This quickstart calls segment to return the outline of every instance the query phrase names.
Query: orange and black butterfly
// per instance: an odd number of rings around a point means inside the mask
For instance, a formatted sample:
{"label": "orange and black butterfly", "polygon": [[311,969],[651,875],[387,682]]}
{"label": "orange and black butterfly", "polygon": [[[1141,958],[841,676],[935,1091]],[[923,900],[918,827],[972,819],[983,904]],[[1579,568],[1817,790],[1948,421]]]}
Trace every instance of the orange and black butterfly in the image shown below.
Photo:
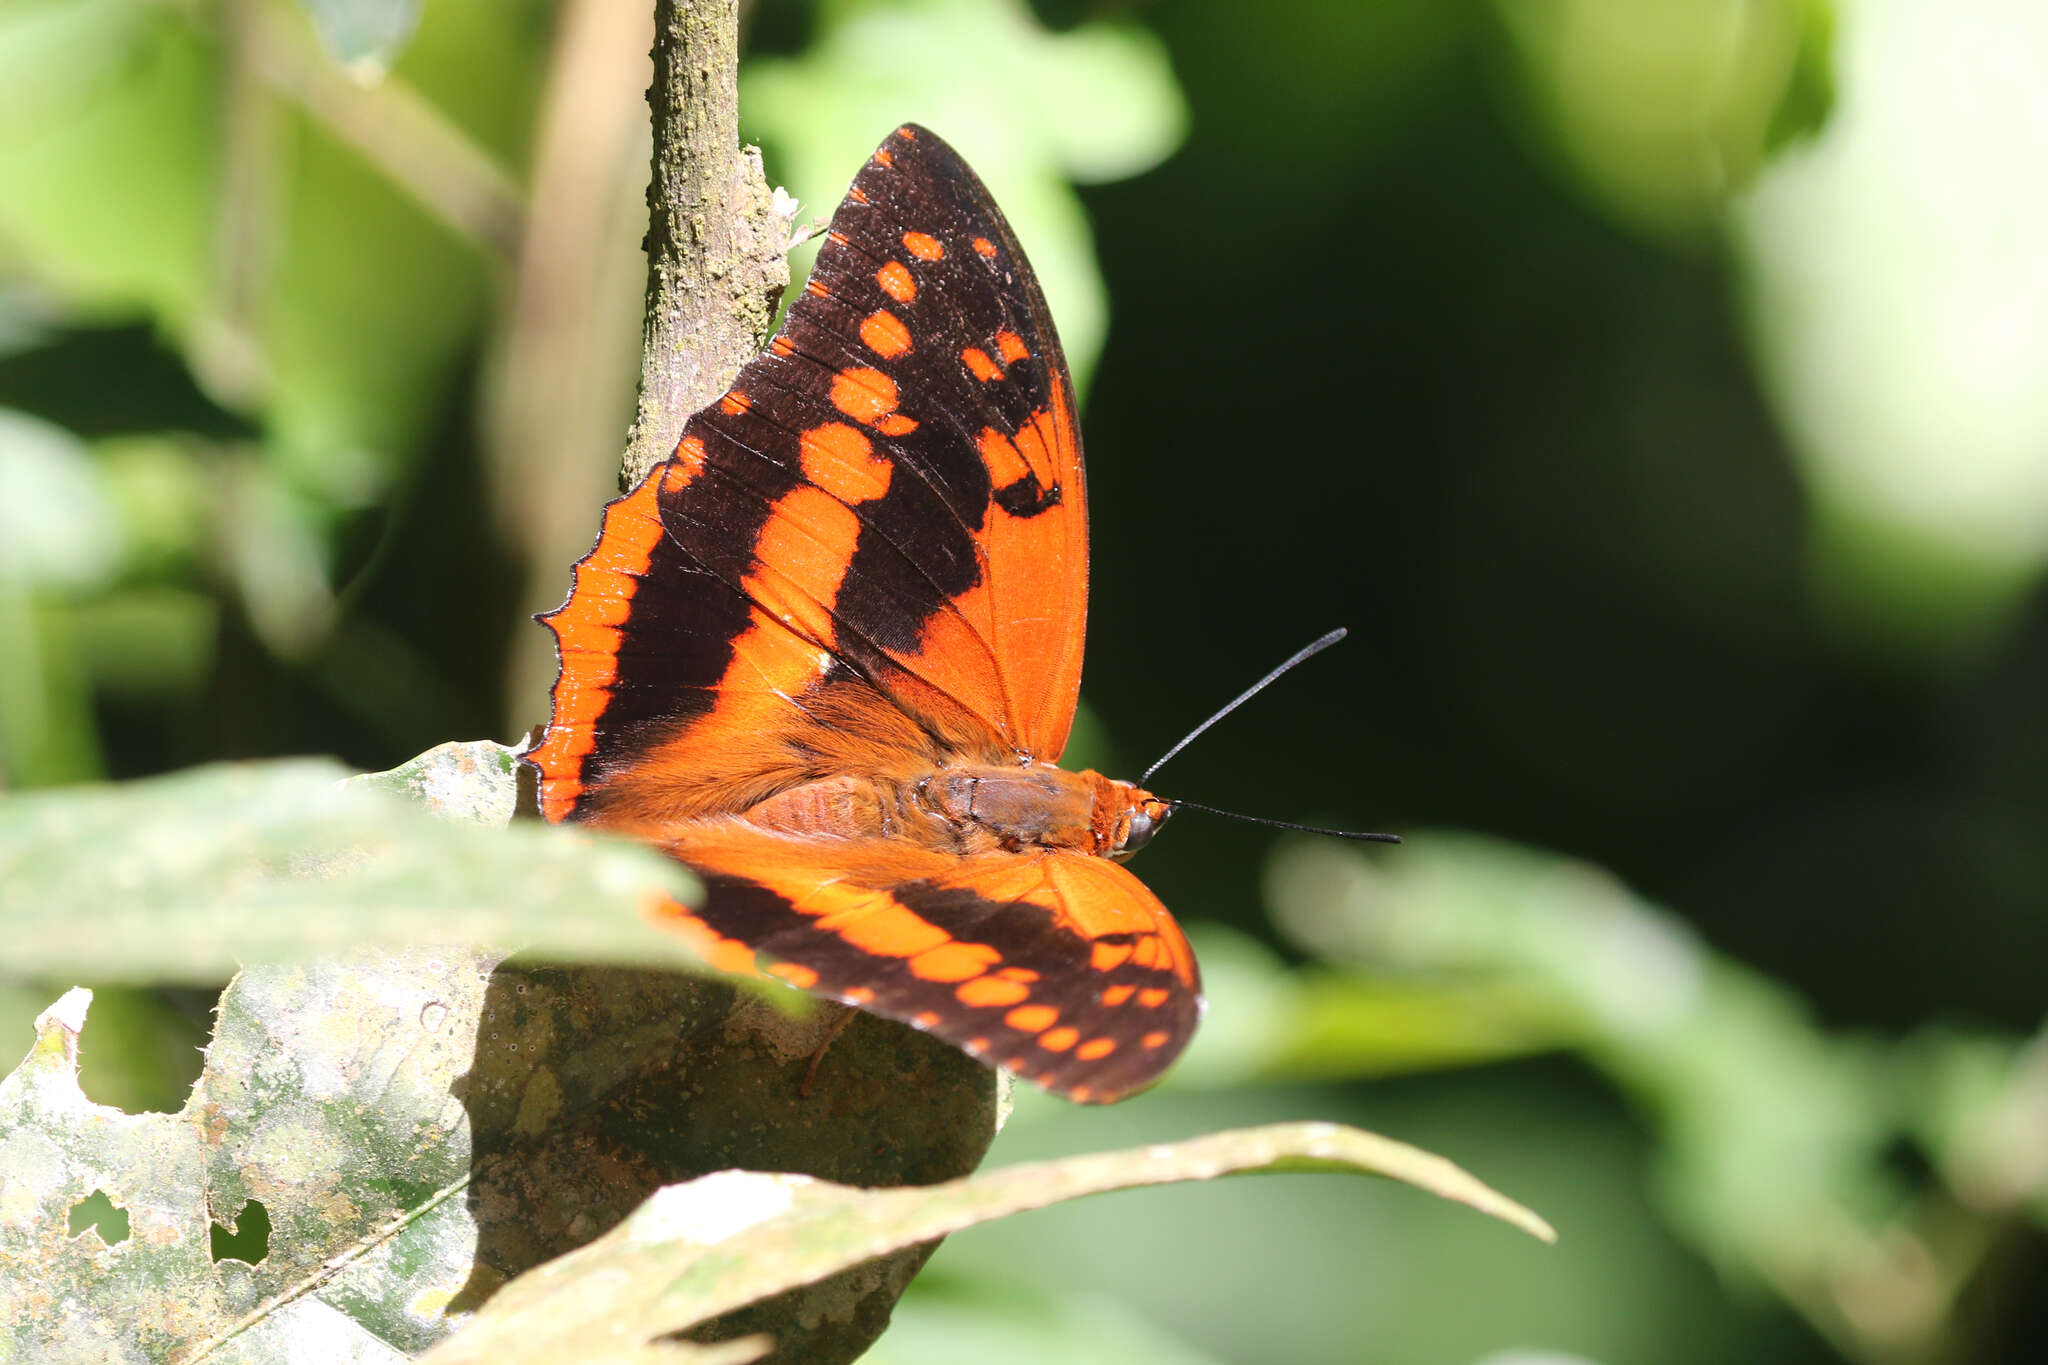
{"label": "orange and black butterfly", "polygon": [[1133,784],[1057,767],[1075,712],[1087,612],[1087,510],[1073,387],[1040,287],[1004,217],[961,157],[928,130],[906,125],[886,140],[857,175],[781,331],[720,400],[690,419],[672,457],[606,510],[597,546],[577,566],[569,600],[547,617],[561,658],[550,726],[527,760],[539,770],[543,815],[626,831],[667,851],[702,879],[702,903],[669,916],[715,967],[759,974],[908,1023],[1077,1101],[1110,1102],[1156,1079],[1188,1043],[1203,1009],[1197,963],[1171,914],[1121,863],[1153,836],[1175,807]]}

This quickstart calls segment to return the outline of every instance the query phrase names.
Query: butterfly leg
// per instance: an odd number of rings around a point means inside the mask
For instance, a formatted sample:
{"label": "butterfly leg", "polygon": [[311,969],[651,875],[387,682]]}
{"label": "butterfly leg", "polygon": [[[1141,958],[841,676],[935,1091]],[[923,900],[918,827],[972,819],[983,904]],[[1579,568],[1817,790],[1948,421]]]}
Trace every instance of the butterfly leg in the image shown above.
{"label": "butterfly leg", "polygon": [[849,1007],[835,1006],[840,1009],[840,1016],[830,1027],[811,1058],[799,1090],[800,1098],[808,1098],[819,1069],[828,1049],[853,1018],[856,1011]]}

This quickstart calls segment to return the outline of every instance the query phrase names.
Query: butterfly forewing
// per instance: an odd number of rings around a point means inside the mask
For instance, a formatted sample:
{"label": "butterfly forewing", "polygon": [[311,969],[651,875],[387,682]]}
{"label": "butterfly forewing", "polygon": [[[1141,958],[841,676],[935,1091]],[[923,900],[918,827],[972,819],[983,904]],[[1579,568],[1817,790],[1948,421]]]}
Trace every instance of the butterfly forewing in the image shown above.
{"label": "butterfly forewing", "polygon": [[[670,783],[727,740],[736,714],[758,729],[771,701],[721,707],[721,697],[746,688],[800,712],[799,698],[843,668],[876,687],[949,745],[967,752],[1056,758],[1063,748],[1076,697],[1086,609],[1085,493],[1070,382],[1038,285],[1002,216],[970,169],[932,133],[907,127],[890,138],[859,174],[780,333],[724,398],[690,420],[674,457],[608,513],[605,535],[581,566],[572,599],[550,618],[564,653],[554,723],[536,757],[549,816],[591,815],[608,788],[641,777]],[[703,794],[670,792],[634,802],[703,810]]]}
{"label": "butterfly forewing", "polygon": [[[1063,749],[1077,694],[1086,612],[1086,506],[1079,437],[1066,362],[1036,278],[1002,215],[970,168],[928,131],[906,128],[887,141],[865,165],[829,230],[805,294],[793,308],[783,339],[794,364],[775,374],[808,372],[808,383],[838,385],[865,366],[880,369],[901,397],[901,420],[883,442],[907,479],[898,499],[883,497],[872,507],[872,534],[848,575],[855,582],[870,568],[885,583],[893,569],[885,544],[915,546],[917,563],[947,592],[999,664],[1004,736],[1020,751],[1055,760]],[[939,667],[948,661],[950,633],[927,631],[924,640]],[[921,494],[928,490],[944,502],[952,518],[934,520]],[[883,633],[902,624],[884,608],[873,619]]]}

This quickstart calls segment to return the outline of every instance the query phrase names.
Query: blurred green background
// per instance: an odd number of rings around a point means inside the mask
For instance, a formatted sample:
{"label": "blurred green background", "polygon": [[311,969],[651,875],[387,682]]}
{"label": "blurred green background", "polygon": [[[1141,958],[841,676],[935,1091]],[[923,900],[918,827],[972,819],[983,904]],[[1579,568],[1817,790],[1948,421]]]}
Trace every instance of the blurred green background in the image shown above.
{"label": "blurred green background", "polygon": [[[997,1159],[1097,1148],[1282,1117],[1341,1118],[1440,1150],[1553,1219],[1564,1241],[1550,1250],[1404,1191],[1316,1176],[1120,1195],[960,1235],[917,1284],[877,1361],[2019,1363],[2048,1357],[2048,837],[2048,12],[2034,0],[756,0],[744,8],[743,128],[811,215],[827,215],[863,154],[899,120],[930,123],[983,172],[1040,268],[1086,396],[1096,582],[1078,761],[1130,775],[1260,670],[1335,623],[1356,635],[1174,762],[1164,792],[1268,815],[1406,832],[1410,844],[1373,858],[1187,815],[1140,868],[1199,935],[1213,1003],[1198,1046],[1162,1091],[1104,1112],[1024,1096]],[[637,376],[649,16],[621,0],[0,0],[0,780],[7,790],[141,776],[216,758],[322,752],[381,769],[449,737],[513,737],[543,718],[552,657],[528,614],[558,602],[612,482]],[[196,1066],[206,996],[104,992],[87,1083],[113,1103],[173,1106]],[[5,1043],[55,992],[0,990]]]}

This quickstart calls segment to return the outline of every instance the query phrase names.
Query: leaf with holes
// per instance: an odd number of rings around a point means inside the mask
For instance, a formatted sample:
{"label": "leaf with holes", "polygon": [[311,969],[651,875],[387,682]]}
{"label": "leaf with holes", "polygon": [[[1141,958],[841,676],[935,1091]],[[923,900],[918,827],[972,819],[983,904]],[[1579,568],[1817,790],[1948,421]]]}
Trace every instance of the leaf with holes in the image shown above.
{"label": "leaf with holes", "polygon": [[[349,1359],[398,1361],[442,1338],[508,1279],[607,1230],[654,1188],[736,1165],[802,1169],[855,1184],[934,1183],[973,1169],[993,1131],[994,1079],[951,1047],[872,1019],[855,1019],[804,1099],[799,1085],[834,1017],[821,1010],[797,1017],[728,984],[670,972],[507,964],[500,953],[449,946],[247,969],[226,990],[202,1074],[179,1113],[127,1114],[87,1099],[75,1068],[90,995],[73,991],[41,1016],[30,1057],[0,1084],[0,1360],[72,1361]],[[544,899],[489,872],[484,852],[496,847],[512,873],[537,874],[522,854],[564,841],[556,831],[411,830],[393,841],[388,809],[342,800],[324,829],[301,802],[331,785],[288,773],[179,820],[176,803],[120,792],[77,792],[80,803],[123,800],[154,821],[102,839],[94,870],[74,840],[69,873],[160,916],[165,937],[189,933],[176,916],[224,904],[240,924],[265,903],[279,920],[336,916],[434,870],[432,848],[446,864],[371,922],[386,927],[452,893],[488,909],[481,885],[539,909]],[[402,768],[351,783],[410,798],[445,817],[495,824],[509,815],[511,771],[497,746],[445,746]],[[929,1249],[906,1252],[883,1279],[789,1298],[771,1329],[795,1337],[806,1320],[842,1334],[847,1359],[879,1331],[891,1301]],[[109,958],[156,965],[215,961],[187,945],[107,944]],[[54,898],[42,914],[73,937],[105,907]],[[266,947],[334,931],[288,921],[251,935]],[[239,827],[245,861],[230,858],[206,819]],[[59,845],[66,821],[44,826]]]}
{"label": "leaf with holes", "polygon": [[[363,1196],[368,1183],[410,1185],[414,1243],[453,1247],[461,1242],[460,1202],[446,1199],[467,1170],[465,1144],[452,1143],[452,1103],[371,1104],[373,1089],[415,1101],[429,1069],[394,1057],[384,1070],[333,1068],[326,1093],[302,1084],[311,1077],[269,1050],[276,1041],[254,1022],[265,1003],[245,996],[229,1001],[203,1077],[183,1112],[130,1114],[90,1102],[76,1084],[77,1048],[90,993],[71,991],[39,1019],[36,1044],[22,1066],[0,1084],[0,1323],[0,1357],[51,1362],[190,1360],[202,1343],[220,1343],[246,1324],[228,1359],[282,1359],[284,1341],[354,1343],[360,1360],[400,1359],[435,1336],[386,1313],[374,1324],[354,1322],[315,1294],[262,1311],[284,1288],[322,1278],[361,1297],[397,1270],[388,1209]],[[332,1064],[373,1059],[339,1047],[322,1058]]]}
{"label": "leaf with holes", "polygon": [[[617,1054],[608,1070],[536,1039],[562,1022],[536,999],[538,1019],[491,1007],[488,962],[450,958],[438,963],[375,960],[248,973],[228,991],[202,1078],[181,1112],[130,1114],[91,1102],[77,1086],[77,1052],[91,993],[75,989],[43,1014],[31,1054],[0,1086],[0,1359],[46,1362],[285,1361],[320,1356],[362,1362],[403,1361],[442,1338],[509,1276],[603,1228],[653,1182],[692,1170],[674,1142],[638,1147],[617,1137],[621,1110],[638,1109],[645,1089],[617,1084],[636,1056],[646,1068],[652,1023],[624,1036],[599,1034],[587,1051]],[[531,1050],[554,1062],[529,1069],[524,1090],[508,1094],[505,1062]],[[598,1133],[611,1134],[595,1176],[578,1185],[565,1168],[589,1161]],[[480,1018],[513,1036],[495,1054],[478,1044]],[[693,1163],[699,1171],[728,1159],[716,1153]],[[972,1166],[978,1145],[950,1167]]]}

